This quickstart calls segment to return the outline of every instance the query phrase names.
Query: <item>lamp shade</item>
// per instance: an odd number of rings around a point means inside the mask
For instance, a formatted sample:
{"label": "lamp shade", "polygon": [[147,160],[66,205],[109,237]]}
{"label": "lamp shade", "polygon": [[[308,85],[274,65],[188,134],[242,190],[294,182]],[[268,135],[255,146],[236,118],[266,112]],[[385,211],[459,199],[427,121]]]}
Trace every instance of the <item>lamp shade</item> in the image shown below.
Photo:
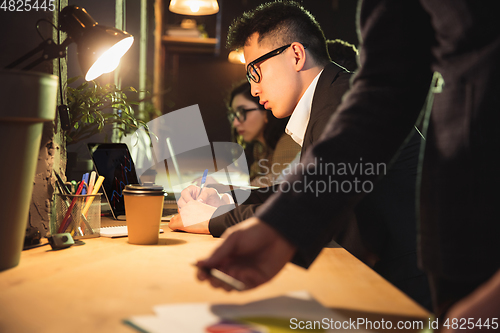
{"label": "lamp shade", "polygon": [[195,16],[208,15],[214,14],[218,12],[219,8],[217,0],[171,0],[169,7],[169,10],[174,13],[185,15],[191,15]]}
{"label": "lamp shade", "polygon": [[78,57],[81,69],[84,74],[87,81],[93,80],[103,74],[108,73],[114,70],[118,67],[121,58],[128,50],[131,46],[134,39],[131,35],[116,28],[101,26],[98,25],[88,29],[77,46]]}
{"label": "lamp shade", "polygon": [[124,31],[111,27],[100,25],[82,8],[75,6],[67,6],[61,12],[60,20],[61,22],[61,30],[67,32],[68,36],[77,44],[77,49],[78,57],[81,69],[84,74],[87,81],[93,80],[103,74],[115,70],[118,66],[121,58],[128,50],[131,46],[134,40],[133,36]]}

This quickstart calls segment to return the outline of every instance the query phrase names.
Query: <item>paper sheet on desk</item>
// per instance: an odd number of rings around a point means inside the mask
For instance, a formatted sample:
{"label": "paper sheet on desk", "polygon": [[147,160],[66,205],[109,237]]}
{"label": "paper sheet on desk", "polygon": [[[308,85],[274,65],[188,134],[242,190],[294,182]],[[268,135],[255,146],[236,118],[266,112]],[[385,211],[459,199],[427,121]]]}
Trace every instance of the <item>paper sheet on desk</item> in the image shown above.
{"label": "paper sheet on desk", "polygon": [[[262,300],[242,305],[230,304],[224,304],[194,303],[159,305],[153,308],[156,315],[146,316],[134,316],[123,321],[142,332],[155,333],[168,333],[172,332],[193,333],[217,333],[221,332],[232,333],[272,333],[295,332],[299,330],[291,320],[291,318],[297,318],[296,322],[301,321],[321,321],[325,318],[329,321],[344,321],[348,319],[324,307],[310,296],[307,292],[295,292],[287,295]],[[334,329],[322,328],[305,330],[309,332],[334,332]],[[368,332],[363,330],[355,330],[359,332]]]}

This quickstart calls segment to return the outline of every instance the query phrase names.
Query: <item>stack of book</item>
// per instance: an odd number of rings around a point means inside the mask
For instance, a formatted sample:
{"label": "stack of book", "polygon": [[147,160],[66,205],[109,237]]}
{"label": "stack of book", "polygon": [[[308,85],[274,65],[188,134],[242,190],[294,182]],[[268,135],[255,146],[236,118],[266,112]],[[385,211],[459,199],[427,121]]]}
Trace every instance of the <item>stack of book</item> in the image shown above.
{"label": "stack of book", "polygon": [[166,31],[166,35],[168,36],[175,37],[186,37],[197,38],[201,38],[202,36],[201,32],[195,27],[193,28],[186,28],[179,26],[168,26]]}

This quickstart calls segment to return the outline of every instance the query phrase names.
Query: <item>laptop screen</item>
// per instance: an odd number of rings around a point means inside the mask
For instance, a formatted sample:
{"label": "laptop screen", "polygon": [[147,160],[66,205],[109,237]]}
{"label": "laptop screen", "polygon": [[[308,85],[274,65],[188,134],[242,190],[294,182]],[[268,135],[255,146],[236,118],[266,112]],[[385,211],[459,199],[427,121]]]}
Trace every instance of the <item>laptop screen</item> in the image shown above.
{"label": "laptop screen", "polygon": [[88,148],[98,175],[105,177],[102,187],[115,219],[120,215],[125,215],[124,199],[122,192],[126,185],[131,184],[139,184],[134,164],[126,144],[122,143],[89,143]]}

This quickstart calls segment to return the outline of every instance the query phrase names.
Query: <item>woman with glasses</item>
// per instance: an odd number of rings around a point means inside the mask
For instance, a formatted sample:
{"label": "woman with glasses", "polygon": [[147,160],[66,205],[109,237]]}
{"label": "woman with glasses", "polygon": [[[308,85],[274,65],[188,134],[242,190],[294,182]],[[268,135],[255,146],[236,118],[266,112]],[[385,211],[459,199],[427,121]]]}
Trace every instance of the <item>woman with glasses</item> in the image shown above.
{"label": "woman with glasses", "polygon": [[260,104],[258,97],[251,96],[250,85],[247,81],[233,88],[228,101],[228,116],[232,129],[233,140],[241,145],[245,148],[246,156],[249,165],[249,169],[251,185],[262,187],[271,185],[275,178],[277,178],[282,169],[286,167],[295,157],[300,151],[300,146],[293,141],[289,136],[285,134],[285,128],[289,118],[278,119],[272,115],[271,111],[267,110]]}

